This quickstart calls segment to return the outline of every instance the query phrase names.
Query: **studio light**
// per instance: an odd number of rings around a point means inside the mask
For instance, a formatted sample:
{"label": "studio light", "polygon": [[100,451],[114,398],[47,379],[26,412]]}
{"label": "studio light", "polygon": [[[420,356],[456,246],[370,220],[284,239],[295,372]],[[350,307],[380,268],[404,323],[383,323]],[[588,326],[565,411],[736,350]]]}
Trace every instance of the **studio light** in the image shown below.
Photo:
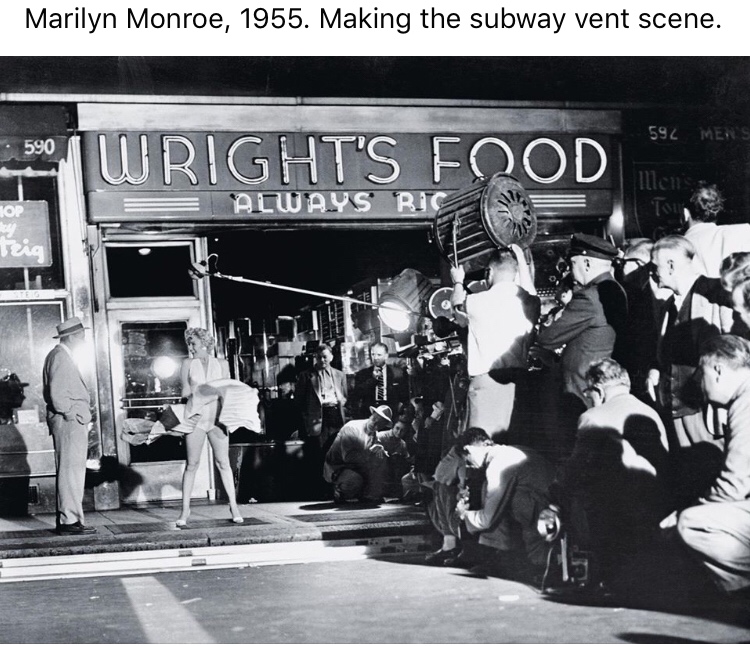
{"label": "studio light", "polygon": [[179,367],[177,361],[167,356],[162,356],[155,359],[153,363],[153,371],[155,376],[162,380],[167,379],[175,375]]}
{"label": "studio light", "polygon": [[393,301],[381,301],[381,307],[379,307],[379,313],[381,320],[393,330],[397,332],[406,332],[412,324],[413,318],[413,314],[401,304]]}
{"label": "studio light", "polygon": [[429,279],[416,270],[412,269],[406,269],[393,279],[390,285],[382,292],[378,301],[378,313],[382,322],[394,331],[402,333],[416,330],[416,325],[423,309],[423,305],[435,289]]}

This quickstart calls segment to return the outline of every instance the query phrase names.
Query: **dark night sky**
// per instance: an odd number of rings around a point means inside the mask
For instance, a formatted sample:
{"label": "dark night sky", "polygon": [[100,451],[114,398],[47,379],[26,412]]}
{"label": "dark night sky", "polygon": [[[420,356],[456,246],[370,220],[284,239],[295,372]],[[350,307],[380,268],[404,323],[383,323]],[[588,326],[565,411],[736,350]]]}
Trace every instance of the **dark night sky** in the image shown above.
{"label": "dark night sky", "polygon": [[750,99],[750,58],[705,57],[316,57],[0,57],[0,92],[41,92],[161,94],[270,97],[277,96],[489,99],[515,101],[629,102],[716,106],[747,106]]}

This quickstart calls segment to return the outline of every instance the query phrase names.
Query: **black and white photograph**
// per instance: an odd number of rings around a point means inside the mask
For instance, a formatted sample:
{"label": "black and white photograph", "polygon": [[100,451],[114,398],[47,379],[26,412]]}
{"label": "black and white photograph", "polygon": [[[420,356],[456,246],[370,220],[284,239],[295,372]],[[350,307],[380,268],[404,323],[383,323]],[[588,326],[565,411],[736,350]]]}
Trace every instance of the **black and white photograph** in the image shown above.
{"label": "black and white photograph", "polygon": [[750,58],[699,56],[218,56],[196,39],[194,56],[0,56],[0,627],[0,643],[748,643],[750,639]]}

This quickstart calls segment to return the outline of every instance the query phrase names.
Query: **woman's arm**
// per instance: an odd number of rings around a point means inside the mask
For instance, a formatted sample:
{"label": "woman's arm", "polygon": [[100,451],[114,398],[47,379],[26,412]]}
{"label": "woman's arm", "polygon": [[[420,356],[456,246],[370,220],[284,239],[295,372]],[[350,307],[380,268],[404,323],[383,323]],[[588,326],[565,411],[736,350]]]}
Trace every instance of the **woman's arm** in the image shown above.
{"label": "woman's arm", "polygon": [[221,374],[222,378],[230,378],[230,370],[228,361],[225,359],[218,359],[221,367]]}

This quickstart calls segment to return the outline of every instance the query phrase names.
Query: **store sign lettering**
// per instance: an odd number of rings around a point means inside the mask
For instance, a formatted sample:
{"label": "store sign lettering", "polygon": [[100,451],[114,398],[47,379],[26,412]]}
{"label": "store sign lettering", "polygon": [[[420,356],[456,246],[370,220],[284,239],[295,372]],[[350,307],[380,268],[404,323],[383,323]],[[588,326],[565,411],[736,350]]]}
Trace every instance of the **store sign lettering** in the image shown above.
{"label": "store sign lettering", "polygon": [[427,179],[430,185],[454,184],[457,176],[470,180],[500,171],[518,175],[539,186],[549,186],[565,180],[584,186],[598,183],[609,171],[609,140],[605,137],[585,136],[538,137],[517,135],[508,136],[372,135],[326,135],[250,134],[238,136],[227,133],[207,134],[127,134],[97,133],[96,138],[98,178],[105,186],[129,188],[148,187],[209,189],[228,184],[265,188],[269,186],[284,188],[301,184],[312,187],[324,184],[351,187],[400,185],[412,175]]}
{"label": "store sign lettering", "polygon": [[[375,194],[366,192],[314,192],[302,194],[297,192],[262,192],[254,193],[242,192],[231,195],[234,215],[249,214],[294,214],[335,213],[342,214],[350,212],[365,214],[372,210]],[[396,211],[400,214],[436,212],[447,193],[441,191],[429,193],[422,191],[411,192],[399,191],[394,194]]]}
{"label": "store sign lettering", "polygon": [[46,267],[52,264],[50,251],[51,247],[49,224],[48,206],[46,202],[40,201],[1,201],[0,206],[0,268]]}
{"label": "store sign lettering", "polygon": [[151,132],[87,132],[83,134],[85,182],[91,221],[117,221],[124,218],[147,220],[268,219],[305,220],[394,218],[423,221],[433,217],[446,194],[496,172],[510,173],[539,197],[539,206],[549,216],[571,217],[571,203],[584,204],[579,215],[606,217],[611,212],[613,141],[608,135],[590,134],[489,133],[465,134],[372,133],[364,134],[319,133]]}
{"label": "store sign lettering", "polygon": [[679,222],[682,217],[685,199],[697,185],[700,178],[706,176],[707,169],[704,164],[684,162],[634,162],[634,173],[635,207],[638,218],[645,230],[670,222]]}

